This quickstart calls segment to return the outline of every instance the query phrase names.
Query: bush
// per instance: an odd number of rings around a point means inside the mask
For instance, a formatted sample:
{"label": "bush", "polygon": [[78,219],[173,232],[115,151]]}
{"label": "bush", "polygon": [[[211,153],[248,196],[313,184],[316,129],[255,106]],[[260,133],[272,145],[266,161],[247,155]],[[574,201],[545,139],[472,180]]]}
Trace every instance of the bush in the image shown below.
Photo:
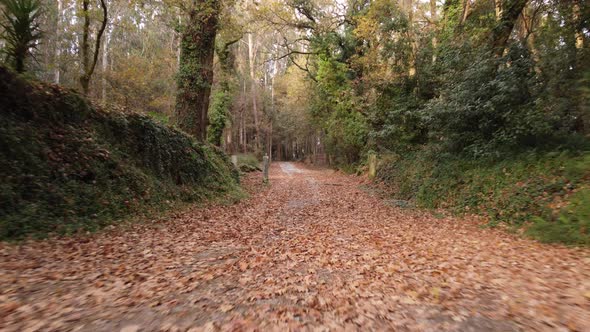
{"label": "bush", "polygon": [[261,171],[260,164],[260,162],[254,154],[239,154],[238,157],[238,168],[243,172],[248,172]]}
{"label": "bush", "polygon": [[527,229],[527,233],[533,237],[543,242],[550,243],[563,243],[575,245],[590,245],[590,189],[586,188],[577,192],[572,196],[568,205],[562,209],[556,217],[549,219],[545,219],[541,217],[534,218],[531,226]]}
{"label": "bush", "polygon": [[[391,193],[396,199],[413,200],[417,206],[425,208],[445,208],[457,213],[475,213],[487,216],[492,225],[502,222],[514,226],[522,226],[533,220],[536,221],[530,232],[538,238],[547,231],[547,242],[551,239],[566,243],[582,243],[588,237],[586,211],[583,207],[590,204],[589,196],[584,193],[590,179],[590,153],[555,152],[551,153],[529,153],[513,155],[509,158],[498,160],[476,160],[435,153],[426,149],[416,152],[403,155],[388,155],[381,159],[376,177],[392,189]],[[562,212],[558,219],[555,211],[571,202],[569,213]],[[557,232],[560,227],[563,231],[560,239],[548,233]]]}

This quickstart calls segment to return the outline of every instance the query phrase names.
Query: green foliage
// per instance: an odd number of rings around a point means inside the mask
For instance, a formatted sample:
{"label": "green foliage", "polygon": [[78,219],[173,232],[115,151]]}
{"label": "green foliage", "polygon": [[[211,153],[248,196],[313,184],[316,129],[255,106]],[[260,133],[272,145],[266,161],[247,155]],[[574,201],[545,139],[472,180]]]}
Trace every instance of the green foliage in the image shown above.
{"label": "green foliage", "polygon": [[2,17],[0,20],[0,25],[4,30],[1,37],[5,40],[6,46],[2,51],[6,56],[7,60],[17,72],[21,73],[25,71],[25,61],[27,57],[32,55],[31,51],[37,48],[37,43],[42,37],[39,21],[41,13],[41,0],[1,0],[2,10]]}
{"label": "green foliage", "polygon": [[229,112],[233,99],[229,91],[223,90],[215,92],[212,98],[212,103],[208,112],[209,124],[207,134],[209,143],[220,146],[221,144],[225,127],[230,118]]}
{"label": "green foliage", "polygon": [[563,143],[564,138],[573,135],[579,115],[574,105],[566,100],[557,99],[542,86],[534,75],[533,63],[528,52],[515,44],[503,59],[496,61],[488,57],[482,50],[472,55],[473,62],[465,66],[451,62],[452,70],[447,70],[447,80],[454,82],[441,89],[438,97],[429,101],[420,112],[423,123],[427,125],[431,140],[441,144],[446,151],[466,154],[476,158],[539,147],[550,148]]}
{"label": "green foliage", "polygon": [[417,146],[427,142],[428,128],[424,120],[420,115],[420,109],[424,102],[413,93],[411,91],[415,86],[412,82],[406,81],[398,85],[390,84],[382,89],[383,93],[378,97],[375,103],[371,108],[371,125],[373,130],[369,133],[376,145],[383,149],[400,152],[413,149]]}
{"label": "green foliage", "polygon": [[253,154],[239,154],[238,156],[237,154],[238,160],[238,168],[243,172],[248,172],[261,171],[260,164],[261,163],[259,159]]}
{"label": "green foliage", "polygon": [[590,189],[585,188],[573,194],[568,205],[561,210],[557,216],[551,219],[545,219],[541,217],[535,218],[532,226],[527,229],[527,233],[531,236],[538,239],[543,242],[552,243],[563,243],[575,245],[590,245]]}
{"label": "green foliage", "polygon": [[328,151],[335,159],[336,164],[349,164],[358,162],[363,151],[366,145],[367,135],[368,130],[365,119],[360,113],[354,111],[350,111],[347,104],[340,104],[336,110],[332,112],[326,121],[327,137],[327,147]]}
{"label": "green foliage", "polygon": [[[382,43],[390,37],[371,38],[383,29],[379,13],[387,11],[370,9],[357,16],[356,38],[362,40],[360,52],[352,57],[356,75],[345,80],[347,88],[354,91],[354,103],[362,101],[366,104],[370,146],[384,154],[377,177],[387,184],[396,198],[415,201],[417,206],[429,208],[446,208],[459,213],[471,212],[488,216],[492,224],[503,222],[517,226],[525,225],[535,219],[529,233],[542,240],[579,244],[588,244],[588,211],[581,207],[588,203],[588,195],[582,187],[587,187],[590,165],[588,131],[588,92],[587,83],[590,71],[587,48],[581,48],[579,38],[584,45],[589,40],[579,31],[585,15],[575,23],[571,5],[565,2],[529,3],[517,21],[509,22],[495,16],[493,2],[474,2],[468,15],[464,16],[463,1],[444,1],[441,21],[436,31],[414,31],[411,22],[406,29],[402,20],[391,14],[391,23],[398,22],[389,32],[389,36],[413,39],[415,46],[410,51],[399,41],[391,54]],[[505,44],[494,37],[509,23],[516,24]],[[532,34],[522,35],[517,31],[525,24],[534,25]],[[394,60],[399,71],[375,64]],[[588,4],[580,4],[582,13],[588,13]],[[381,2],[373,2],[370,7],[383,8]],[[543,20],[534,20],[537,14],[547,18]],[[413,62],[416,69],[415,73],[408,69]],[[555,212],[566,205],[560,214]]]}
{"label": "green foliage", "polygon": [[[544,230],[552,229],[558,233],[557,228],[562,227],[566,235],[558,241],[568,243],[582,243],[581,238],[588,240],[586,213],[581,202],[587,202],[587,194],[577,194],[578,188],[587,187],[590,174],[590,153],[586,152],[582,154],[568,152],[556,153],[530,153],[513,155],[509,158],[477,160],[441,155],[435,151],[423,150],[402,155],[387,155],[381,160],[377,175],[378,179],[389,185],[395,198],[406,200],[413,200],[417,206],[425,208],[446,208],[458,213],[477,213],[489,217],[491,225],[502,221],[515,226],[521,226],[532,220],[537,220],[530,232],[540,239]],[[556,218],[553,210],[569,201],[573,202],[567,216],[571,222],[565,223],[563,217]],[[571,230],[575,228],[579,231],[574,235]],[[545,240],[550,241],[551,233]]]}
{"label": "green foliage", "polygon": [[189,20],[181,28],[182,33],[180,58],[177,79],[177,92],[175,109],[176,117],[176,123],[179,127],[199,140],[203,142],[207,140],[206,134],[208,117],[207,115],[213,77],[212,67],[214,58],[215,40],[218,27],[218,20],[221,2],[217,0],[201,0],[191,2],[186,8]]}
{"label": "green foliage", "polygon": [[141,211],[166,209],[175,202],[192,202],[229,192],[237,188],[238,174],[227,157],[216,148],[196,142],[190,137],[172,128],[161,125],[143,115],[96,109],[80,96],[55,86],[25,81],[0,67],[0,101],[5,107],[0,116],[0,154],[0,239],[17,239],[30,235],[65,234],[80,230],[94,230]]}
{"label": "green foliage", "polygon": [[313,113],[315,117],[323,126],[327,134],[326,146],[329,154],[333,156],[337,165],[357,163],[367,143],[368,127],[365,116],[361,113],[359,100],[347,80],[350,73],[347,65],[330,57],[322,57],[318,63],[318,71],[317,75],[318,87],[317,95],[313,98]]}

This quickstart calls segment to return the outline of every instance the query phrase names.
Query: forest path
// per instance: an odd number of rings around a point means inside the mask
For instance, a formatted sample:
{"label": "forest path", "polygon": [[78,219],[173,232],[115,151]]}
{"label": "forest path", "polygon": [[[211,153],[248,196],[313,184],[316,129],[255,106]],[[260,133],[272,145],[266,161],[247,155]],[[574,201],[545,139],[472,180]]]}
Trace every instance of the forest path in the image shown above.
{"label": "forest path", "polygon": [[543,245],[496,230],[481,228],[474,219],[436,218],[430,213],[393,207],[359,189],[360,179],[323,169],[310,169],[300,164],[273,163],[269,187],[259,185],[259,177],[245,179],[246,184],[253,192],[250,198],[231,206],[198,207],[168,216],[163,221],[118,228],[88,237],[26,243],[21,245],[0,244],[0,331],[138,331],[293,330],[506,331],[529,330],[567,330],[590,331],[590,254],[588,250]]}

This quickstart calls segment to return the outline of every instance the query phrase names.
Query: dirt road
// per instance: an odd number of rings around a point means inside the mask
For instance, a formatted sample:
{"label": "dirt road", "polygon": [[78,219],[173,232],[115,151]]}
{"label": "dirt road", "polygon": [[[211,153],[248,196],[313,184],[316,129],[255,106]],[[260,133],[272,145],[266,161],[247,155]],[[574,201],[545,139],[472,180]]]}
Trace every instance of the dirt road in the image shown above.
{"label": "dirt road", "polygon": [[0,244],[0,331],[131,331],[299,330],[490,331],[567,330],[590,331],[590,254],[588,250],[543,245],[491,229],[481,228],[474,220],[443,217],[435,218],[432,213],[392,207],[360,189],[359,178],[324,170],[309,169],[300,164],[274,163],[271,172],[271,186],[265,187],[250,179],[245,181],[253,192],[250,198],[231,206],[196,207],[190,210],[171,214],[162,221],[102,232],[87,238],[74,238],[13,245]]}

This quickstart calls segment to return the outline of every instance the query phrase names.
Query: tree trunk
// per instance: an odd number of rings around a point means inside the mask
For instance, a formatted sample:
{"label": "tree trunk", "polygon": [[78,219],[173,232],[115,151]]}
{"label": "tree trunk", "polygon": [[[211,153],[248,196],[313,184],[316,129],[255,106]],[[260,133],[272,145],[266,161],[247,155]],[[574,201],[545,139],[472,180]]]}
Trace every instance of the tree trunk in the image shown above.
{"label": "tree trunk", "polygon": [[413,18],[414,14],[413,5],[413,0],[403,0],[403,8],[406,13],[408,20],[409,27],[408,32],[408,37],[410,41],[412,50],[410,55],[409,64],[408,75],[411,77],[415,76],[416,72],[416,64],[417,42],[414,34],[413,27]]}
{"label": "tree trunk", "polygon": [[218,38],[218,47],[215,49],[218,57],[220,70],[218,81],[218,89],[217,93],[222,95],[221,100],[218,99],[215,112],[219,112],[215,118],[209,129],[208,136],[209,142],[221,148],[225,128],[228,121],[231,104],[230,99],[232,92],[230,81],[233,72],[234,62],[234,58],[232,53],[230,47],[241,39],[241,35],[239,38],[229,41],[224,41],[223,38]]}
{"label": "tree trunk", "polygon": [[102,90],[101,94],[102,104],[105,105],[107,104],[107,77],[108,65],[109,45],[111,37],[112,32],[110,29],[107,32],[106,37],[104,43],[102,54]]}
{"label": "tree trunk", "polygon": [[175,111],[176,115],[176,121],[180,128],[201,141],[205,141],[208,122],[207,116],[213,76],[213,64],[215,41],[218,25],[218,19],[220,4],[218,0],[196,0],[189,10],[188,21],[183,28],[181,46],[181,51],[178,77],[177,82],[178,88]]}
{"label": "tree trunk", "polygon": [[494,0],[495,13],[496,21],[500,21],[500,20],[502,16],[502,0]]}
{"label": "tree trunk", "polygon": [[253,42],[253,38],[251,32],[248,35],[248,46],[249,66],[251,85],[252,113],[253,112],[255,130],[256,134],[255,139],[255,144],[257,152],[260,148],[260,130],[258,114],[257,103],[257,84],[255,74],[255,58],[256,54],[255,49]]}
{"label": "tree trunk", "polygon": [[57,0],[57,16],[56,25],[55,40],[56,38],[55,45],[55,53],[54,66],[55,64],[54,73],[54,83],[59,85],[61,76],[60,66],[61,52],[61,21],[63,6],[63,0]]}
{"label": "tree trunk", "polygon": [[433,31],[435,31],[433,34],[432,43],[433,53],[432,58],[432,62],[435,63],[437,59],[437,55],[436,53],[438,45],[438,40],[436,35],[437,19],[438,21],[437,12],[437,7],[436,0],[430,0],[430,14],[431,24]]}
{"label": "tree trunk", "polygon": [[90,24],[89,7],[89,0],[83,0],[83,11],[82,11],[84,18],[83,30],[82,43],[80,49],[82,60],[82,69],[83,73],[80,79],[81,86],[84,94],[87,95],[89,90],[89,79],[86,74],[90,64],[89,45]]}
{"label": "tree trunk", "polygon": [[493,30],[491,36],[491,43],[493,55],[498,58],[502,56],[504,52],[507,43],[517,20],[529,0],[505,0],[502,6],[502,14],[496,26]]}
{"label": "tree trunk", "polygon": [[[471,12],[471,1],[469,0],[464,0],[463,4],[463,8],[460,24],[461,25],[465,24],[465,23]],[[495,0],[496,2],[502,0]]]}
{"label": "tree trunk", "polygon": [[98,59],[100,48],[101,40],[107,25],[108,17],[107,8],[105,0],[100,1],[103,14],[103,19],[96,37],[93,57],[91,62],[90,55],[89,43],[90,27],[89,0],[83,0],[83,13],[84,17],[83,34],[83,38],[81,48],[82,63],[83,67],[83,72],[79,80],[85,95],[88,95],[91,78],[95,70]]}

